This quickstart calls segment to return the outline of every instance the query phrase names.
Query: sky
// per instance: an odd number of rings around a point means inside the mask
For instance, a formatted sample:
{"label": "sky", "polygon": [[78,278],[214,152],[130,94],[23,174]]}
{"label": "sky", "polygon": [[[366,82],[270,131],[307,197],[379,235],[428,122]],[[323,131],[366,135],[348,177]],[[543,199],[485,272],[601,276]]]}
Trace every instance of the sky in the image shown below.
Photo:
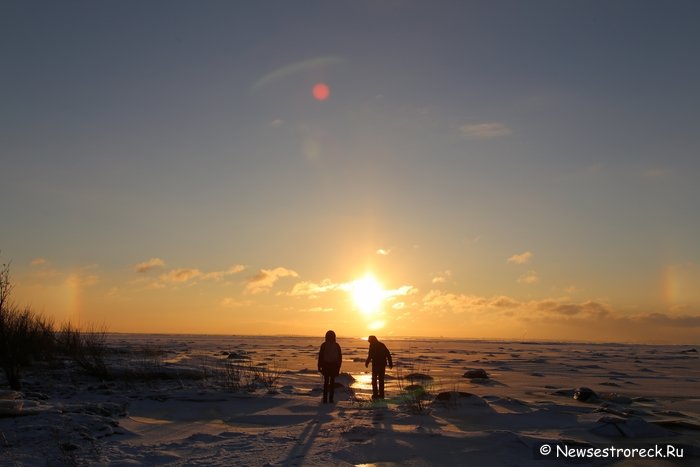
{"label": "sky", "polygon": [[413,1],[389,0],[340,2],[112,1],[5,1],[0,4],[0,262],[10,263],[14,301],[56,321],[101,326],[115,332],[324,335],[329,328],[341,336],[407,336],[668,343],[697,343],[700,335],[700,69],[700,4],[695,1]]}

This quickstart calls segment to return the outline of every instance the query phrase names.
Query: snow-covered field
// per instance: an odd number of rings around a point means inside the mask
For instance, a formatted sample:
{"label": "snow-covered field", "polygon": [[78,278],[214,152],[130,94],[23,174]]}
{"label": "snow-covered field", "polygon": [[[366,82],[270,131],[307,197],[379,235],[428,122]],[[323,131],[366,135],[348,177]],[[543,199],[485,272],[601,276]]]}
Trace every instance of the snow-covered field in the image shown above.
{"label": "snow-covered field", "polygon": [[[405,465],[412,466],[435,465],[700,465],[700,362],[696,348],[677,346],[436,340],[384,340],[394,356],[395,368],[388,371],[386,401],[372,402],[369,376],[364,366],[368,343],[360,339],[339,338],[344,360],[334,404],[321,404],[321,379],[315,368],[320,338],[109,334],[107,361],[113,378],[102,381],[83,374],[68,360],[36,365],[25,371],[22,392],[11,392],[0,375],[0,452],[0,465]],[[469,378],[470,370],[485,370],[488,378]],[[599,457],[577,458],[576,453],[594,454]]]}

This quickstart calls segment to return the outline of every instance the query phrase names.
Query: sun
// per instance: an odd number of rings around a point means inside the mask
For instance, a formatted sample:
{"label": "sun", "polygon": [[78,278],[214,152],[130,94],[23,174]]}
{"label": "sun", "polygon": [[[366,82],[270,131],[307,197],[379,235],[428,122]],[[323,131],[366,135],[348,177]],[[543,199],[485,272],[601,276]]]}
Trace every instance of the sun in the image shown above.
{"label": "sun", "polygon": [[366,315],[373,315],[380,311],[382,303],[385,297],[385,292],[381,284],[371,275],[368,274],[362,278],[357,280],[352,283],[351,292],[352,298],[355,304],[362,313]]}

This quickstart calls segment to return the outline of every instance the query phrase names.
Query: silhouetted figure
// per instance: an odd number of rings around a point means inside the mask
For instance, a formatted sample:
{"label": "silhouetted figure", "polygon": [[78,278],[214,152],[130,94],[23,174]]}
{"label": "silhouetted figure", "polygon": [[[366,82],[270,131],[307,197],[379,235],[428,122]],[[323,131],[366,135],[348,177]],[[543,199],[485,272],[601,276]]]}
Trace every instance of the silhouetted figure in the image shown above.
{"label": "silhouetted figure", "polygon": [[391,355],[386,345],[379,341],[376,336],[368,336],[369,350],[365,365],[367,367],[371,361],[372,365],[372,379],[373,399],[384,399],[385,393],[385,373],[387,364],[390,369],[393,368],[393,364]]}
{"label": "silhouetted figure", "polygon": [[339,375],[340,369],[342,362],[342,353],[340,345],[336,341],[336,336],[333,330],[328,330],[325,336],[325,342],[321,345],[318,358],[318,371],[322,373],[324,377],[323,392],[323,403],[334,402],[335,377]]}

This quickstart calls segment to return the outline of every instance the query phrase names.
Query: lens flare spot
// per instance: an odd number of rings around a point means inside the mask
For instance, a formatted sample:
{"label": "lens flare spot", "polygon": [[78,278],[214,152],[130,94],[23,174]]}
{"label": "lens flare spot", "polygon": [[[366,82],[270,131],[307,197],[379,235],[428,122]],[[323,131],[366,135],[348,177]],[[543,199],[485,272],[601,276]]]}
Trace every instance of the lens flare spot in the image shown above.
{"label": "lens flare spot", "polygon": [[324,83],[318,83],[313,86],[312,91],[313,96],[316,100],[321,101],[325,101],[330,95],[330,90],[329,86]]}

